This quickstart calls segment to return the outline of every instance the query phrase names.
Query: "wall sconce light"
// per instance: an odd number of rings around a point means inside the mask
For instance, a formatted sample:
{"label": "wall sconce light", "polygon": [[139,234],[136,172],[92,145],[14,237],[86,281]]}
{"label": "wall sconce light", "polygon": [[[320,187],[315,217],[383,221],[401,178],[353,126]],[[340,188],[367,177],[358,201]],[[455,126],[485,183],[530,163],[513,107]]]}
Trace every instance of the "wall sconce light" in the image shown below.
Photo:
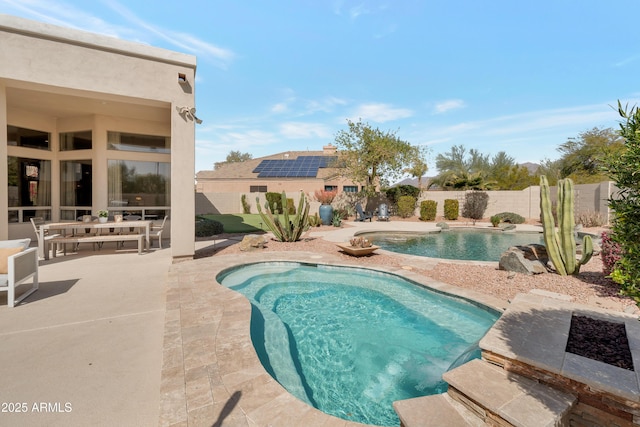
{"label": "wall sconce light", "polygon": [[187,79],[186,74],[182,73],[178,73],[178,83],[182,85],[188,84],[188,80]]}
{"label": "wall sconce light", "polygon": [[185,119],[189,119],[193,120],[198,124],[202,124],[202,120],[197,117],[195,113],[196,113],[196,111],[195,107],[176,107],[180,115],[184,117]]}

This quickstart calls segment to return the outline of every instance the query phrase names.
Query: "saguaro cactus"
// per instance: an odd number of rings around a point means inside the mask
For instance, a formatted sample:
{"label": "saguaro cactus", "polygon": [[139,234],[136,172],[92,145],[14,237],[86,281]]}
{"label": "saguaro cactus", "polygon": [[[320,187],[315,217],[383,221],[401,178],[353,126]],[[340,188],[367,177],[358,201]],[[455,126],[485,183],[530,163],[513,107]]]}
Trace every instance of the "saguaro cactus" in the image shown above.
{"label": "saguaro cactus", "polygon": [[[288,209],[283,208],[283,218],[281,222],[277,211],[273,214],[271,209],[268,205],[268,201],[265,205],[266,213],[263,212],[260,206],[259,198],[256,198],[258,211],[266,225],[273,233],[276,239],[282,242],[294,242],[298,240],[304,231],[306,231],[309,227],[308,215],[309,211],[309,205],[306,201],[305,194],[301,191],[297,213],[291,220],[288,213]],[[287,202],[286,193],[282,191],[282,206],[286,208]]]}
{"label": "saguaro cactus", "polygon": [[575,231],[573,182],[567,178],[558,181],[558,201],[557,205],[558,229],[553,218],[549,186],[546,176],[540,176],[540,201],[544,240],[548,255],[559,275],[578,274],[581,266],[589,261],[593,253],[593,246],[591,237],[587,235],[583,239],[582,258],[577,262],[576,255],[576,244],[574,235]]}

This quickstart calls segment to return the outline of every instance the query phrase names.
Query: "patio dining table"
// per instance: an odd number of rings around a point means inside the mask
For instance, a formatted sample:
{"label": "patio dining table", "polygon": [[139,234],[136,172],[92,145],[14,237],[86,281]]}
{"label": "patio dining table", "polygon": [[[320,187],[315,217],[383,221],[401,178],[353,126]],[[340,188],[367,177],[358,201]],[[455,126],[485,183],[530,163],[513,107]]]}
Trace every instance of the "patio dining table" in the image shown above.
{"label": "patio dining table", "polygon": [[117,222],[113,221],[101,222],[90,222],[78,221],[50,223],[43,224],[39,227],[38,242],[39,253],[44,255],[45,260],[49,259],[49,251],[45,244],[45,232],[48,230],[56,230],[62,232],[62,234],[70,230],[81,229],[101,230],[108,229],[122,229],[135,228],[145,235],[145,251],[150,247],[150,231],[153,221],[145,220],[138,220],[134,221],[123,221]]}

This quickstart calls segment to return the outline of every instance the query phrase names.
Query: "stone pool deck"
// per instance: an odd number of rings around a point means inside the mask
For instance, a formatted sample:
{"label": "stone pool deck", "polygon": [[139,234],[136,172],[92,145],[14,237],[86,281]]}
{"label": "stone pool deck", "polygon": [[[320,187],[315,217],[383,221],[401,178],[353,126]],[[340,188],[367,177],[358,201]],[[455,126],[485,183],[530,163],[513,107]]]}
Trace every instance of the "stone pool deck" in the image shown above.
{"label": "stone pool deck", "polygon": [[[240,257],[232,255],[217,256],[174,265],[168,281],[165,333],[164,362],[162,372],[160,426],[207,426],[224,421],[226,426],[350,426],[363,425],[324,414],[292,396],[264,370],[253,348],[249,334],[250,304],[243,296],[217,284],[214,279],[219,272],[235,265],[265,261],[296,261],[337,265],[359,266],[356,260],[348,264],[333,255],[305,252],[284,252],[280,253],[248,253]],[[384,270],[432,288],[478,301],[501,311],[505,306],[505,302],[488,296],[434,281],[402,268]]]}

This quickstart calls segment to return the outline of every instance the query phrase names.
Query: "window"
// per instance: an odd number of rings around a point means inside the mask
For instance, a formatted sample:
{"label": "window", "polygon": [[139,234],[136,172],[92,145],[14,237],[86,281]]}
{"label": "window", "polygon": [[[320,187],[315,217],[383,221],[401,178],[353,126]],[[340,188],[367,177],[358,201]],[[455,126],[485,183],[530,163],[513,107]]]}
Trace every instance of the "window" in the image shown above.
{"label": "window", "polygon": [[9,125],[7,128],[7,146],[14,146],[46,150],[50,150],[50,140],[49,133],[35,130],[27,129]]}
{"label": "window", "polygon": [[[30,217],[41,216],[46,219],[50,219],[51,191],[51,162],[47,160],[24,158],[9,156],[7,164],[8,180],[8,195],[9,217],[9,222],[28,222]],[[40,207],[40,209],[33,209],[36,207]]]}
{"label": "window", "polygon": [[267,191],[267,186],[265,185],[251,185],[250,188],[250,192],[255,193],[255,192],[260,193],[266,193]]}
{"label": "window", "polygon": [[152,162],[121,160],[108,160],[108,208],[120,208],[124,212],[139,211],[146,207],[168,207],[170,203],[170,162]]}
{"label": "window", "polygon": [[358,187],[356,186],[344,186],[343,189],[344,192],[347,193],[357,193],[358,191]]}
{"label": "window", "polygon": [[62,133],[59,135],[60,141],[60,151],[83,150],[88,150],[92,149],[92,131],[82,131],[80,132],[72,132]]}
{"label": "window", "polygon": [[338,191],[338,186],[336,185],[325,185],[324,188],[325,191]]}
{"label": "window", "polygon": [[119,132],[110,131],[107,133],[108,145],[108,149],[111,150],[160,153],[165,154],[170,154],[170,137],[132,134]]}
{"label": "window", "polygon": [[60,193],[61,219],[66,220],[73,220],[83,215],[90,215],[92,207],[92,160],[60,161]]}

